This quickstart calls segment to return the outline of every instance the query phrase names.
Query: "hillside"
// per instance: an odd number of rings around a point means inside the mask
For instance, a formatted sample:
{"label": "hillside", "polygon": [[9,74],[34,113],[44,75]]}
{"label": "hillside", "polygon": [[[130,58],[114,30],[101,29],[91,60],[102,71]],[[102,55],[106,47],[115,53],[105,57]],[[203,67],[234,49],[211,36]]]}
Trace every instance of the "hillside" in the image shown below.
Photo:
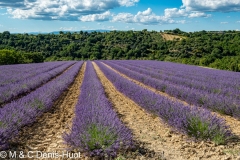
{"label": "hillside", "polygon": [[166,40],[172,40],[170,41],[175,40],[182,40],[183,38],[187,38],[186,37],[175,35],[163,33],[161,33],[161,36]]}
{"label": "hillside", "polygon": [[[121,31],[99,32],[95,31],[91,32],[59,32],[59,34],[39,34],[35,35],[25,34],[12,34],[7,31],[0,33],[0,50],[3,49],[14,50],[22,55],[27,53],[41,55],[45,61],[67,60],[106,59],[145,59],[167,61],[198,65],[203,66],[227,70],[240,71],[240,50],[239,46],[240,42],[240,32],[235,31],[215,32],[199,31],[201,32],[184,32],[178,29],[161,31],[147,31],[146,29],[141,31]],[[34,62],[31,57],[27,62]],[[4,56],[4,54],[0,54],[0,56]]]}

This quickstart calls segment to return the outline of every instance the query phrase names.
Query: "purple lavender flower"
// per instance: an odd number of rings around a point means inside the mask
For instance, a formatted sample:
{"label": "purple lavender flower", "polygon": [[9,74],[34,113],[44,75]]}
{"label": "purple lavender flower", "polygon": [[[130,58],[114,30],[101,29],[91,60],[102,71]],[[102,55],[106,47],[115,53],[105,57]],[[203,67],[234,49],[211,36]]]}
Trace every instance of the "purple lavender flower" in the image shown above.
{"label": "purple lavender flower", "polygon": [[111,104],[106,97],[104,89],[95,72],[91,62],[87,62],[86,70],[85,73],[81,88],[81,90],[75,113],[76,116],[73,121],[71,132],[70,134],[65,134],[64,138],[67,143],[74,148],[87,153],[91,156],[96,156],[103,157],[107,155],[108,157],[112,157],[116,156],[120,149],[126,149],[132,145],[132,134],[130,130],[121,122],[117,115],[113,110]]}
{"label": "purple lavender flower", "polygon": [[67,71],[59,76],[55,79],[49,82],[27,95],[17,100],[7,104],[0,108],[0,150],[3,150],[7,148],[9,143],[13,138],[17,136],[20,129],[24,126],[35,122],[36,118],[41,115],[45,112],[49,110],[57,99],[68,87],[74,80],[83,62],[78,62]]}
{"label": "purple lavender flower", "polygon": [[130,98],[134,101],[140,106],[147,110],[149,112],[153,114],[157,115],[161,118],[171,126],[179,130],[180,131],[196,138],[205,139],[203,140],[209,139],[215,141],[217,144],[224,143],[227,138],[232,135],[228,127],[225,123],[223,119],[219,118],[214,115],[212,115],[210,111],[203,109],[199,109],[195,107],[186,106],[178,102],[175,102],[168,99],[142,87],[124,78],[101,63],[100,62],[96,62],[107,78],[113,83],[117,90],[118,90]]}

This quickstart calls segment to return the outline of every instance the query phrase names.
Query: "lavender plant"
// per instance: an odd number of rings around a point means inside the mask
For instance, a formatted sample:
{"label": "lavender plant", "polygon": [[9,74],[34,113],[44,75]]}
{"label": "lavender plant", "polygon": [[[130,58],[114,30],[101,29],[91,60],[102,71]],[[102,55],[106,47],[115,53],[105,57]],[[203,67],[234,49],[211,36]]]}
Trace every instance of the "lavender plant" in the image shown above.
{"label": "lavender plant", "polygon": [[177,102],[172,101],[149,90],[145,89],[126,79],[120,76],[120,75],[108,68],[100,62],[96,62],[105,75],[114,85],[118,90],[130,98],[134,101],[139,105],[151,113],[157,115],[170,125],[180,131],[198,139],[209,140],[215,141],[215,143],[220,144],[225,142],[232,135],[230,130],[223,119],[219,118],[214,115],[212,115],[210,111],[203,109],[199,109],[193,106],[194,107],[187,106]]}
{"label": "lavender plant", "polygon": [[132,78],[152,87],[163,92],[165,92],[170,95],[194,105],[210,109],[217,112],[233,116],[237,118],[240,118],[240,100],[237,99],[233,97],[227,97],[222,95],[218,95],[213,93],[205,92],[205,91],[180,85],[175,85],[170,82],[167,80],[160,80],[155,78],[149,77],[147,75],[130,70],[123,67],[119,65],[111,64],[113,63],[108,63],[110,66],[122,73]]}
{"label": "lavender plant", "polygon": [[47,72],[61,66],[62,65],[63,65],[67,62],[46,62],[44,63],[39,63],[33,64],[35,63],[30,64],[26,64],[8,65],[1,65],[0,68],[0,87],[10,84],[18,83],[19,82],[23,80],[28,79],[42,73]]}
{"label": "lavender plant", "polygon": [[[130,66],[136,68],[147,70],[158,74],[158,76],[163,76],[159,78],[166,78],[173,82],[180,83],[183,85],[186,85],[190,87],[199,87],[199,89],[202,89],[207,90],[212,93],[214,93],[214,89],[218,90],[219,93],[224,94],[224,92],[228,92],[228,89],[233,91],[235,92],[240,89],[239,82],[240,74],[235,72],[226,71],[218,70],[212,70],[196,66],[186,65],[168,62],[150,61],[115,61],[115,64],[127,65],[128,67]],[[204,84],[204,88],[200,88],[199,84],[197,83]],[[181,80],[182,78],[183,82]],[[179,79],[177,80],[174,79]],[[194,83],[195,85],[192,84]],[[233,95],[235,94],[230,94]]]}
{"label": "lavender plant", "polygon": [[42,85],[53,78],[58,75],[70,66],[74,64],[76,62],[68,62],[56,68],[46,72],[44,72],[30,78],[25,79],[16,83],[9,84],[4,86],[0,87],[0,104],[6,103],[7,102],[24,93],[30,92],[32,90]]}
{"label": "lavender plant", "polygon": [[106,97],[104,89],[95,72],[91,62],[87,62],[86,70],[85,73],[78,102],[76,106],[75,114],[76,116],[73,121],[71,132],[68,135],[67,132],[64,136],[66,143],[70,145],[74,149],[76,149],[86,153],[90,156],[106,157],[115,157],[120,150],[126,149],[132,146],[132,134],[130,130],[122,124],[117,115],[113,110],[111,104]]}
{"label": "lavender plant", "polygon": [[37,117],[41,115],[52,107],[54,103],[57,99],[68,87],[74,80],[83,62],[78,62],[68,70],[59,76],[55,79],[49,82],[27,95],[17,100],[7,104],[0,108],[0,150],[3,150],[9,147],[9,143],[15,138],[16,138],[20,129],[25,126],[34,123]]}
{"label": "lavender plant", "polygon": [[[236,85],[232,85],[233,81],[229,81],[231,82],[229,85],[227,79],[221,83],[221,80],[225,77],[221,77],[218,75],[219,79],[214,78],[210,80],[206,81],[206,79],[200,81],[197,76],[191,78],[192,73],[189,75],[187,75],[187,71],[182,73],[181,74],[186,75],[184,77],[181,75],[181,76],[174,74],[174,72],[170,73],[172,72],[165,72],[168,70],[161,70],[161,74],[159,74],[159,69],[149,68],[151,67],[145,68],[145,66],[140,64],[142,63],[137,61],[136,60],[135,65],[130,65],[125,61],[119,61],[115,62],[111,61],[105,61],[105,63],[109,64],[117,64],[131,70],[151,77],[160,80],[167,81],[173,85],[178,85],[204,91],[207,93],[212,93],[228,97],[233,97],[239,100],[240,98],[240,89],[237,88]],[[184,67],[180,68],[176,68],[175,71],[177,73],[180,69],[184,69]],[[232,77],[232,79],[231,80],[237,81],[237,77]],[[224,74],[227,71],[223,71]],[[210,79],[211,76],[207,78]],[[161,62],[158,63],[161,64]],[[181,70],[184,71],[186,70]],[[220,84],[219,82],[220,79]]]}

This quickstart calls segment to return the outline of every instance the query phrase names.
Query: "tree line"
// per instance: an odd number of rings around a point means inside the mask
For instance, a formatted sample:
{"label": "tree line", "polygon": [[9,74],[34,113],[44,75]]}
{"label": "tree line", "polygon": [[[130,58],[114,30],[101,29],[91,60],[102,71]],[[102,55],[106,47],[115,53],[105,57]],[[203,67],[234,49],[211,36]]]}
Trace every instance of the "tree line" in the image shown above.
{"label": "tree line", "polygon": [[16,64],[31,63],[39,63],[44,62],[43,56],[39,53],[28,53],[12,50],[5,49],[1,49],[0,52],[0,65]]}
{"label": "tree line", "polygon": [[[76,32],[59,32],[59,34],[39,34],[35,35],[24,33],[26,34],[12,34],[8,31],[0,32],[0,50],[5,50],[0,52],[6,52],[7,49],[11,54],[16,53],[16,57],[19,57],[20,62],[12,61],[15,63],[26,63],[46,61],[76,60],[121,59],[145,59],[178,62],[188,64],[199,65],[216,68],[235,71],[240,71],[240,32],[234,31],[229,31],[219,32],[215,31],[211,32],[207,31],[193,32],[184,32],[177,28],[173,30],[158,31],[149,31],[145,29],[141,31],[127,31],[91,32],[91,33],[82,31]],[[185,38],[181,39],[177,38],[173,40],[166,40],[160,35],[163,33],[178,35]],[[0,54],[0,58],[5,54]],[[32,57],[28,55],[33,55]]]}

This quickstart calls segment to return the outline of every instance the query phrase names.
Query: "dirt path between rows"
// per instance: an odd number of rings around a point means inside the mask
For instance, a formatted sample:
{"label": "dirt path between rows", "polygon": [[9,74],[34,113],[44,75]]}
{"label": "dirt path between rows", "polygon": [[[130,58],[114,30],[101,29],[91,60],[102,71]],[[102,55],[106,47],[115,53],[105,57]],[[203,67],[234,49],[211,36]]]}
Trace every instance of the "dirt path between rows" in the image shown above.
{"label": "dirt path between rows", "polygon": [[115,110],[118,114],[123,123],[132,130],[135,140],[140,142],[142,144],[147,148],[154,151],[156,153],[164,153],[164,157],[168,159],[173,159],[177,157],[179,160],[181,159],[180,152],[178,151],[165,141],[163,135],[168,135],[169,131],[169,128],[159,121],[159,119],[151,115],[146,112],[134,102],[130,99],[115,89],[113,85],[105,76],[99,68],[94,62],[93,64],[95,69],[100,80],[103,85],[106,94],[109,99],[113,105]]}
{"label": "dirt path between rows", "polygon": [[[144,134],[146,139],[144,140],[140,138],[141,136],[137,136],[138,139],[152,144],[154,146],[153,148],[164,151],[165,155],[168,159],[202,159],[222,160],[229,159],[240,159],[240,143],[239,139],[230,142],[226,145],[217,146],[211,142],[199,142],[191,140],[185,135],[171,131],[170,127],[160,122],[159,118],[153,118],[153,116],[148,114],[142,109],[133,102],[136,105],[130,105],[127,103],[124,105],[129,108],[122,107],[125,101],[129,101],[129,99],[122,95],[121,100],[118,102],[121,104],[117,110],[121,114],[128,117],[123,120],[131,129],[133,128],[135,129],[134,133],[143,132],[139,125],[142,123],[142,125],[146,125],[148,129],[147,128]],[[185,104],[188,104],[185,102],[177,99],[148,86],[130,78],[107,65],[103,63],[106,66],[119,74],[123,77],[143,87],[168,98],[174,101],[179,101]],[[240,137],[240,122],[232,117],[218,114],[214,113],[220,117],[224,118],[234,134]],[[109,80],[107,80],[103,74],[97,69],[99,74],[105,82],[101,82],[109,85],[105,85],[106,91],[111,100],[110,92],[118,92],[114,87]],[[140,114],[137,112],[143,112],[142,114],[148,115],[148,117],[141,118],[141,123],[137,124],[136,119]],[[156,135],[151,136],[150,131],[159,133],[157,135],[162,138],[154,141],[151,137],[154,139]],[[108,86],[112,88],[107,91]],[[121,112],[118,110],[126,110]],[[115,97],[120,97],[116,94]],[[117,99],[113,98],[111,99]],[[158,142],[161,141],[161,143]]]}
{"label": "dirt path between rows", "polygon": [[[172,100],[173,101],[177,101],[185,105],[192,106],[193,106],[184,101],[169,95],[166,93],[160,91],[156,89],[146,85],[138,81],[131,78],[126,75],[121,73],[108,65],[104,63],[103,63],[104,65],[113,70],[119,74],[123,77],[139,85],[144,88],[148,89],[162,96],[167,97],[167,98]],[[212,111],[212,113],[226,120],[227,125],[229,125],[232,131],[236,136],[240,138],[240,121],[235,118],[232,117],[227,115],[223,115]],[[202,109],[201,107],[200,109]]]}
{"label": "dirt path between rows", "polygon": [[44,153],[50,152],[51,153],[55,152],[61,155],[62,153],[66,151],[67,146],[64,143],[62,136],[64,132],[68,132],[71,127],[73,117],[75,116],[75,108],[78,98],[80,94],[80,87],[83,79],[86,66],[86,63],[84,63],[70,88],[66,91],[63,94],[55,103],[51,111],[45,113],[37,119],[36,123],[30,126],[23,129],[20,134],[20,138],[18,140],[21,144],[18,149],[26,152],[31,151],[40,151]]}

